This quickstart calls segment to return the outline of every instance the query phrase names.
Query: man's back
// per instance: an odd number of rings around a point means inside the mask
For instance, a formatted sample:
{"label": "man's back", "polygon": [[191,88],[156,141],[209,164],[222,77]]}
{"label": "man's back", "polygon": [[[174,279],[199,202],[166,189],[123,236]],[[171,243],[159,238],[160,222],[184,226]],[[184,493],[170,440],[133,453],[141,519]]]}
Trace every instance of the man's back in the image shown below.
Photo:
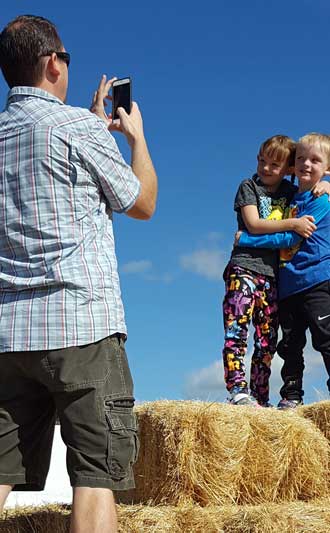
{"label": "man's back", "polygon": [[[111,212],[124,210],[134,203],[139,191],[139,184],[131,170],[118,155],[115,142],[101,121],[88,111],[63,105],[59,99],[39,89],[19,87],[11,92],[7,108],[0,116],[0,305],[0,351],[36,350],[88,344],[115,332],[126,333],[115,254]],[[132,186],[128,193],[127,180]]]}

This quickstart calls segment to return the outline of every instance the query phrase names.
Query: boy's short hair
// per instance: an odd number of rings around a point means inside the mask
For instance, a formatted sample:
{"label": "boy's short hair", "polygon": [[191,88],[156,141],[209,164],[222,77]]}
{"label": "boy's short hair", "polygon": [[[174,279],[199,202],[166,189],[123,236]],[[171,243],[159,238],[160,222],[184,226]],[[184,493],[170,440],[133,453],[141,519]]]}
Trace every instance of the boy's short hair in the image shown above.
{"label": "boy's short hair", "polygon": [[320,150],[326,155],[328,161],[329,167],[330,165],[330,136],[325,134],[317,133],[314,132],[307,134],[300,138],[298,142],[300,144],[311,145],[315,145],[319,146]]}
{"label": "boy's short hair", "polygon": [[284,135],[276,135],[269,138],[261,144],[258,155],[261,156],[265,154],[270,157],[282,162],[282,161],[287,160],[289,167],[294,165],[296,145],[295,141],[289,137]]}

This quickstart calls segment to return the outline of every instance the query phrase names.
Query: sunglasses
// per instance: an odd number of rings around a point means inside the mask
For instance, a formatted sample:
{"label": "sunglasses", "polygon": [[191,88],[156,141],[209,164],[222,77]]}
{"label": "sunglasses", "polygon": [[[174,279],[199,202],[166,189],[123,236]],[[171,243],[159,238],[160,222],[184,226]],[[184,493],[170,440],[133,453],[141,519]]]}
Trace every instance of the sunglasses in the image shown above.
{"label": "sunglasses", "polygon": [[67,67],[69,67],[70,61],[70,54],[67,52],[61,52],[53,51],[49,51],[40,57],[51,56],[52,53],[56,53],[57,57],[66,63]]}

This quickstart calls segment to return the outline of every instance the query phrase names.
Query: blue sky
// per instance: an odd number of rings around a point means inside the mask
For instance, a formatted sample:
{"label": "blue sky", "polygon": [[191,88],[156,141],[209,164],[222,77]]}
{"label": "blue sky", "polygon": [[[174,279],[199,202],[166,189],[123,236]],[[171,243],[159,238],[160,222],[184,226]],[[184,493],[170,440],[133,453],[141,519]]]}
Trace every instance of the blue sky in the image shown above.
{"label": "blue sky", "polygon": [[[223,294],[222,271],[229,256],[236,223],[232,205],[235,192],[240,180],[253,174],[259,143],[273,134],[283,133],[296,138],[310,131],[329,132],[329,89],[330,83],[328,26],[330,10],[327,0],[236,0],[172,1],[153,3],[146,1],[107,2],[101,0],[94,6],[85,7],[79,2],[55,2],[13,0],[1,7],[0,19],[1,27],[17,15],[28,13],[45,16],[55,22],[66,48],[72,55],[68,101],[70,105],[89,107],[92,94],[102,74],[133,77],[133,98],[139,103],[144,119],[146,136],[159,178],[159,199],[157,212],[150,222],[135,221],[123,215],[115,215],[115,229],[120,275],[129,333],[127,349],[135,382],[136,397],[140,400],[196,398],[224,401],[225,397],[220,360],[223,339],[221,309]],[[325,384],[326,378],[321,359],[309,346],[306,352],[305,398],[307,402],[327,396]],[[272,399],[278,399],[280,361],[273,362]],[[0,101],[5,103],[7,88],[2,78],[0,84]],[[129,160],[129,152],[122,138],[116,137],[121,150]]]}

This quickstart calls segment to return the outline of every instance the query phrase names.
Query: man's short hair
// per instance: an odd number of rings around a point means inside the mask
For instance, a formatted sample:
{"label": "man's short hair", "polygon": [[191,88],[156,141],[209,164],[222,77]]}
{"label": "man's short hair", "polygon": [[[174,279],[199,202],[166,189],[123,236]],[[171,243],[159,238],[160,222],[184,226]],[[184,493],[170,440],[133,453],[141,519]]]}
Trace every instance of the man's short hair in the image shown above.
{"label": "man's short hair", "polygon": [[328,164],[330,167],[330,136],[326,134],[312,132],[312,133],[307,134],[300,138],[298,142],[300,144],[310,145],[312,146],[316,145],[326,155]]}
{"label": "man's short hair", "polygon": [[271,137],[262,143],[259,150],[259,156],[262,156],[264,154],[280,162],[287,161],[289,166],[293,166],[294,164],[296,145],[295,141],[289,137],[284,135],[276,135]]}
{"label": "man's short hair", "polygon": [[41,57],[52,51],[61,51],[64,47],[53,23],[43,17],[30,15],[23,15],[17,17],[4,28],[0,35],[0,66],[4,77],[10,88],[17,86],[35,86],[42,80],[43,70],[43,64]]}

